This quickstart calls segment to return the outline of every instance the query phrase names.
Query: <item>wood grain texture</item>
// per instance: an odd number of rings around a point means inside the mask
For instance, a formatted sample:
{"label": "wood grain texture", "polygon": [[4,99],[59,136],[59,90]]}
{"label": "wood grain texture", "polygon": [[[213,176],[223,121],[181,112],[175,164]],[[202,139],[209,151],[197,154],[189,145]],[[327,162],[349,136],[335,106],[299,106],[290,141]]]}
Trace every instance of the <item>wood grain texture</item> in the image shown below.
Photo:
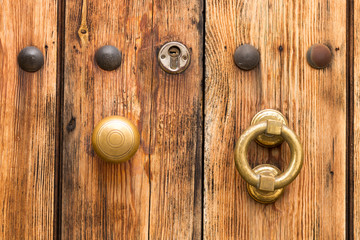
{"label": "wood grain texture", "polygon": [[[203,72],[203,8],[201,0],[186,0],[180,1],[154,0],[153,26],[155,51],[152,57],[154,64],[152,91],[151,133],[151,154],[150,158],[151,182],[150,221],[150,239],[201,239],[202,172],[203,92],[202,82]],[[186,45],[191,51],[191,63],[188,69],[181,74],[177,75],[166,74],[157,63],[157,53],[162,45],[170,41],[179,41]]]}
{"label": "wood grain texture", "polygon": [[[49,239],[53,238],[54,204],[55,131],[56,127],[56,73],[57,51],[57,1],[36,0],[32,1],[22,0],[17,1],[7,0],[0,0],[1,9],[0,14],[0,54],[1,58],[0,65],[0,167],[1,171],[0,178],[0,239]],[[42,69],[35,73],[28,73],[21,70],[17,63],[17,55],[25,46],[35,46],[41,50],[44,55],[45,63]]]}
{"label": "wood grain texture", "polygon": [[[194,236],[199,237],[201,229],[201,182],[202,112],[202,22],[200,1],[187,1],[186,8],[180,8],[180,3],[169,1],[123,1],[99,0],[94,1],[78,0],[66,3],[65,38],[65,66],[63,123],[62,215],[61,237],[65,239],[164,239]],[[103,162],[95,155],[90,144],[91,133],[96,123],[109,115],[119,115],[127,117],[138,127],[141,137],[141,145],[135,156],[127,163],[116,165]],[[192,63],[186,73],[179,75],[168,75],[163,72],[157,62],[157,52],[162,44],[171,40],[179,40],[192,48]],[[94,62],[95,50],[106,44],[117,46],[123,54],[122,66],[117,70],[112,72],[101,71]]]}
{"label": "wood grain texture", "polygon": [[[282,0],[258,1],[231,0],[227,1],[206,0],[206,44],[205,59],[206,69],[205,92],[204,219],[204,239],[345,239],[346,149],[346,2],[341,0],[289,1]],[[273,108],[281,111],[289,121],[289,126],[301,139],[305,155],[303,168],[296,180],[287,187],[282,197],[273,204],[264,205],[257,203],[248,196],[245,183],[236,170],[233,157],[234,146],[241,133],[248,127],[253,116],[259,111],[268,108]],[[279,148],[267,150],[257,146],[254,142],[249,149],[249,162],[253,166],[263,163],[272,163],[284,171],[289,161],[289,150],[286,144]],[[245,72],[238,69],[233,62],[232,55],[238,45],[250,43],[259,49],[261,57],[260,66],[251,71]],[[321,70],[312,69],[306,62],[306,51],[314,43],[323,43],[329,46],[333,55],[333,61],[327,69]]]}

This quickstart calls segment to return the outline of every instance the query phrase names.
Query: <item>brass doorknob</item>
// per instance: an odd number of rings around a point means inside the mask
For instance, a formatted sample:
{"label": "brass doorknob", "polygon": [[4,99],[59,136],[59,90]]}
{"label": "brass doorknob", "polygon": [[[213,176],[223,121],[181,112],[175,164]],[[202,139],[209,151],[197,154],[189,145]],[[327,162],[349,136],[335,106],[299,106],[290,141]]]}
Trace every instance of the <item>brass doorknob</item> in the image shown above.
{"label": "brass doorknob", "polygon": [[140,141],[140,135],[135,125],[129,120],[123,117],[117,116],[111,116],[101,120],[96,126],[93,131],[92,136],[92,145],[95,151],[99,157],[108,162],[119,163],[127,161],[135,154],[139,147]]}
{"label": "brass doorknob", "polygon": [[[240,137],[237,141],[234,154],[236,167],[241,176],[247,183],[248,192],[252,198],[261,203],[270,203],[275,201],[282,194],[284,187],[291,183],[298,176],[303,164],[303,152],[301,144],[297,136],[291,129],[286,126],[286,121],[284,117],[280,112],[273,110],[263,110],[254,117],[252,126],[247,129]],[[250,142],[257,138],[257,142],[262,137],[260,136],[267,137],[267,141],[263,141],[261,144],[269,147],[273,147],[279,144],[279,137],[282,137],[289,145],[291,152],[291,158],[290,163],[286,170],[282,172],[274,166],[269,164],[263,164],[251,169],[247,159],[247,153]],[[273,141],[270,140],[274,137]]]}

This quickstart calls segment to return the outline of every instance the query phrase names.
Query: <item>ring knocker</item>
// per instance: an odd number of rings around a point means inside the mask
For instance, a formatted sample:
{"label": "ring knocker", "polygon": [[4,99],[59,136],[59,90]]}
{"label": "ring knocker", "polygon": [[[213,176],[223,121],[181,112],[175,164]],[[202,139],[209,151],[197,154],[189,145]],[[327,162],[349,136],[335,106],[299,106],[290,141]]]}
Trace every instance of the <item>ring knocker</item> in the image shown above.
{"label": "ring knocker", "polygon": [[[247,183],[247,188],[250,195],[253,198],[257,201],[263,203],[271,203],[280,197],[284,190],[284,187],[291,183],[298,176],[303,164],[303,153],[302,146],[297,136],[291,129],[286,126],[287,122],[284,116],[279,111],[269,109],[268,110],[264,110],[255,115],[252,122],[252,126],[245,130],[236,143],[235,152],[234,154],[236,167],[241,176]],[[274,147],[279,145],[285,140],[289,145],[291,152],[291,159],[289,165],[283,173],[275,166],[268,164],[257,165],[253,170],[248,163],[247,154],[248,148],[252,140],[256,140],[261,145],[267,147]]]}

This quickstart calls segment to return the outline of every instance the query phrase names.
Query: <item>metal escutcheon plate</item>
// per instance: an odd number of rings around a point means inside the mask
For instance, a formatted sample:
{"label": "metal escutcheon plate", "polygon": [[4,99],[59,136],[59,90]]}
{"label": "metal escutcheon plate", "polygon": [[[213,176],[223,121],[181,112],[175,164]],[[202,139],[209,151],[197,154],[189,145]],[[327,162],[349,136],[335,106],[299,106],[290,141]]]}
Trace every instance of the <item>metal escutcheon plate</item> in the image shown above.
{"label": "metal escutcheon plate", "polygon": [[[265,204],[273,203],[274,202],[281,196],[284,190],[284,188],[277,189],[274,191],[262,191],[251,185],[247,184],[247,189],[249,194],[252,198],[258,202]],[[276,167],[272,165],[268,164],[263,164],[255,167],[253,170],[256,174],[267,176],[270,176],[274,177],[281,173],[281,171]]]}
{"label": "metal escutcheon plate", "polygon": [[190,63],[190,53],[187,47],[183,44],[179,42],[169,42],[165,44],[161,47],[161,48],[158,55],[158,60],[160,65],[162,69],[168,73],[175,74],[181,73],[187,69]]}
{"label": "metal escutcheon plate", "polygon": [[[282,113],[278,111],[271,109],[266,109],[257,113],[253,118],[251,122],[251,125],[255,125],[261,122],[269,120],[274,120],[282,122],[284,125],[288,125],[288,123],[286,119]],[[272,148],[277,146],[283,143],[284,139],[280,136],[271,135],[267,134],[261,134],[255,139],[258,144],[265,147]]]}

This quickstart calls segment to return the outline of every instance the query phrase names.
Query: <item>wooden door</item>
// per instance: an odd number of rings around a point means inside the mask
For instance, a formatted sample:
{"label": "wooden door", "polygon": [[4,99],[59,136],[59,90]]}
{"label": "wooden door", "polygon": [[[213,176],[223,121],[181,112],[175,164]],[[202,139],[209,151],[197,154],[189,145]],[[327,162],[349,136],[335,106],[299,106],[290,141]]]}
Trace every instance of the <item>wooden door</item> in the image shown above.
{"label": "wooden door", "polygon": [[[0,154],[0,210],[0,239],[355,239],[360,238],[360,173],[360,154],[359,75],[359,1],[323,0],[300,1],[274,0],[178,0],[72,0],[0,0]],[[274,203],[265,205],[255,202],[247,193],[246,184],[236,169],[234,161],[235,142],[249,126],[253,116],[262,109],[274,109],[283,113],[289,122],[288,126],[298,135],[304,149],[304,165],[299,175],[285,190],[284,194]],[[140,149],[128,162],[117,164],[106,163],[97,156],[91,145],[91,133],[101,119],[113,115],[125,116],[135,124],[140,134]],[[158,64],[158,54],[161,46],[170,41],[179,41],[190,49],[191,62],[187,70],[179,74],[168,74]],[[284,171],[289,163],[290,150],[286,143],[270,150],[251,143],[248,156],[251,167],[269,162]],[[251,44],[260,52],[260,63],[255,69],[245,72],[236,66],[233,59],[234,49],[243,44]],[[17,62],[17,54],[27,46],[36,46],[44,54],[44,66],[33,74],[22,70]],[[94,61],[95,52],[104,45],[113,45],[122,52],[121,67],[113,71],[104,71]],[[323,69],[314,69],[307,63],[306,54],[310,46],[321,42],[330,48],[332,59],[330,65]]]}
{"label": "wooden door", "polygon": [[[346,199],[347,101],[346,54],[347,50],[346,27],[346,1],[228,1],[222,4],[217,1],[207,0],[207,7],[205,64],[207,73],[205,93],[205,130],[204,189],[204,238],[222,239],[344,239],[346,235]],[[273,204],[265,205],[257,203],[248,196],[245,183],[238,174],[234,165],[233,154],[234,144],[244,130],[249,127],[252,117],[261,110],[269,108],[278,110],[285,115],[289,122],[289,126],[300,138],[304,151],[304,164],[300,174],[286,189],[283,196]],[[287,145],[268,150],[253,144],[249,150],[249,161],[254,166],[264,163],[271,163],[284,170],[289,162],[289,151]],[[232,56],[237,46],[246,43],[254,45],[261,55],[260,65],[255,69],[247,72],[241,71],[233,64]],[[323,43],[330,47],[333,57],[330,66],[322,70],[313,69],[307,64],[306,53],[309,47],[316,43]]]}
{"label": "wooden door", "polygon": [[[181,239],[201,238],[201,196],[203,98],[202,87],[203,50],[202,31],[202,3],[198,1],[94,1],[80,0],[68,2],[65,9],[64,70],[64,88],[62,121],[63,144],[61,178],[61,237],[65,239],[168,239],[174,236]],[[129,118],[139,129],[141,140],[140,147],[136,155],[127,163],[115,165],[103,162],[95,154],[90,144],[91,133],[95,125],[103,118],[112,115],[120,115]],[[184,74],[170,75],[161,70],[157,62],[157,53],[162,44],[176,39],[191,48],[191,65]],[[94,52],[103,45],[114,45],[123,52],[122,66],[116,71],[106,72],[94,64]]]}

